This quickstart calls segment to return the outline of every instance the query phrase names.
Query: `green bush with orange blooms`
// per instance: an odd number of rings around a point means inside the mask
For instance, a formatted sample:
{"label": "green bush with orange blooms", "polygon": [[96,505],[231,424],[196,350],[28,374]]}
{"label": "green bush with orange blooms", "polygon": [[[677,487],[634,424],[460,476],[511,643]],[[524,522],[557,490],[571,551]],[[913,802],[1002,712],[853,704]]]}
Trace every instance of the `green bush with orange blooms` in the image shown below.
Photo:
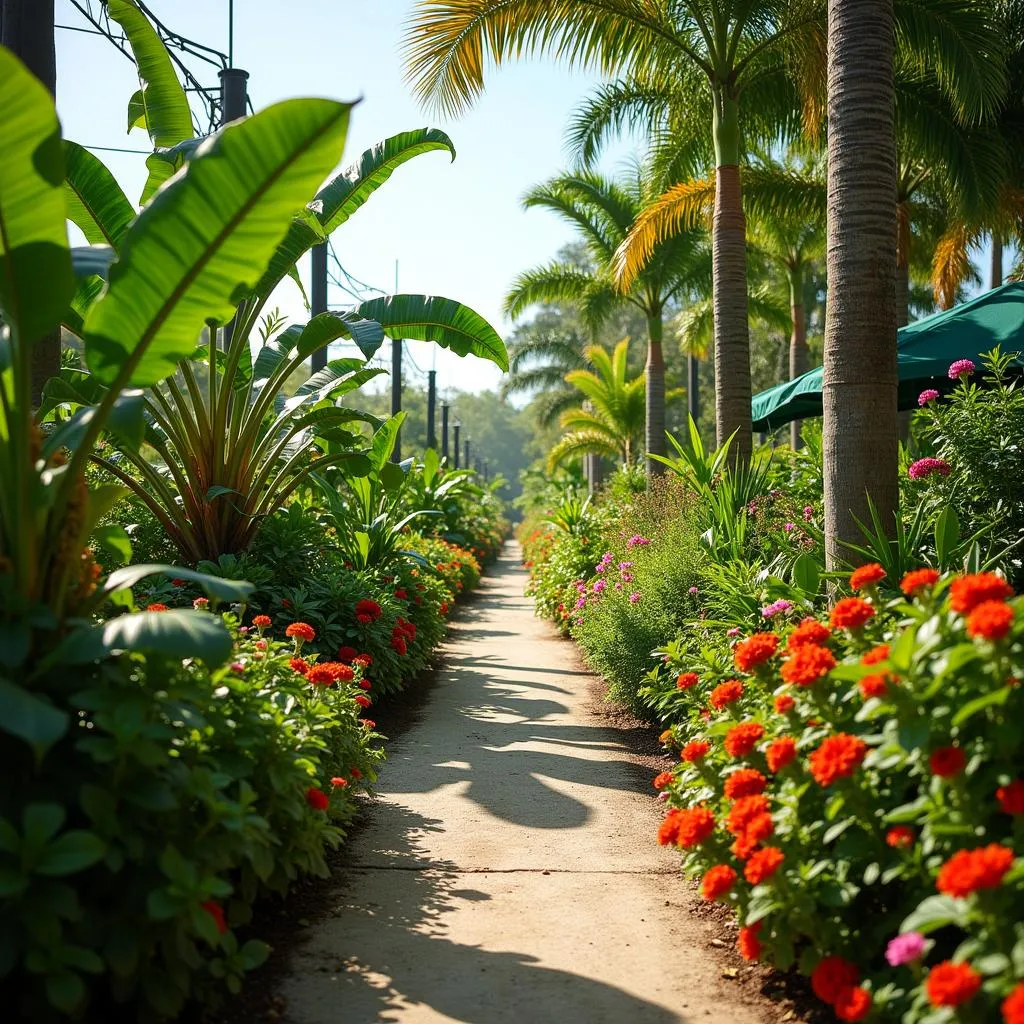
{"label": "green bush with orange blooms", "polygon": [[871,564],[850,575],[852,595],[835,601],[825,618],[778,616],[774,630],[725,638],[698,661],[680,645],[667,647],[651,687],[674,691],[671,728],[662,737],[681,756],[678,766],[654,779],[667,808],[658,841],[681,848],[685,873],[700,878],[704,898],[730,903],[738,917],[741,955],[808,974],[814,991],[842,1021],[901,1021],[905,1024],[1024,1024],[1024,678],[1024,601],[996,574],[944,575],[930,568],[910,572],[901,580],[901,597],[885,600],[879,590],[885,572]]}

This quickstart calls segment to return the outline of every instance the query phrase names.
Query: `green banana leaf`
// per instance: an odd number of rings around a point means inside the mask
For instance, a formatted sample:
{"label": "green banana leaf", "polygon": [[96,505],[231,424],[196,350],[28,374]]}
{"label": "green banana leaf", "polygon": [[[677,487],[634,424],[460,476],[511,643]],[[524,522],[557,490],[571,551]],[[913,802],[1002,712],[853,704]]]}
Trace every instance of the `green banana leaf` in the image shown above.
{"label": "green banana leaf", "polygon": [[108,168],[95,155],[76,143],[64,140],[65,177],[65,196],[68,206],[68,217],[83,233],[90,245],[103,244],[118,248],[136,212]]}

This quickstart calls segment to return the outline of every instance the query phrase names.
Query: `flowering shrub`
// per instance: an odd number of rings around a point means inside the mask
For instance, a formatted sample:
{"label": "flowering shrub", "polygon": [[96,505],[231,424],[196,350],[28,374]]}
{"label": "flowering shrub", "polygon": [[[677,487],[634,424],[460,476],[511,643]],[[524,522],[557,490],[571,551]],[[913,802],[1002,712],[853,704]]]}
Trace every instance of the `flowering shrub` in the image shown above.
{"label": "flowering shrub", "polygon": [[736,641],[728,654],[696,665],[670,651],[658,678],[677,693],[677,717],[666,739],[682,756],[671,781],[658,777],[668,809],[658,840],[684,849],[684,870],[701,878],[704,897],[730,902],[740,919],[740,950],[749,959],[764,959],[784,969],[796,963],[839,1020],[946,1021],[951,1007],[966,1021],[1019,1024],[1024,976],[1024,739],[1019,723],[1024,710],[1024,600],[1015,600],[1005,580],[991,574],[903,579],[909,597],[881,603],[878,567],[865,567],[850,580],[865,595],[836,601],[827,624],[816,618]]}

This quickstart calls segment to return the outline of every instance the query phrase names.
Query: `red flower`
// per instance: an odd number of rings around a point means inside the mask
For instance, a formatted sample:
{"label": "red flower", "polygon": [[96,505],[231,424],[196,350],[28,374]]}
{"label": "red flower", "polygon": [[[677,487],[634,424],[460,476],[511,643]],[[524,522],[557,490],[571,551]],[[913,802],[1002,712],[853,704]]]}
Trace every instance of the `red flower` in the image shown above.
{"label": "red flower", "polygon": [[307,680],[317,685],[332,685],[340,681],[351,681],[354,676],[352,669],[348,666],[337,662],[327,662],[317,664],[311,667],[306,674]]}
{"label": "red flower", "polygon": [[806,687],[812,685],[825,676],[835,667],[836,661],[831,651],[826,648],[810,643],[799,646],[784,662],[781,669],[782,679],[788,683]]}
{"label": "red flower", "polygon": [[772,742],[765,751],[768,767],[771,772],[776,773],[784,768],[794,761],[797,755],[796,741],[791,737],[780,737]]}
{"label": "red flower", "polygon": [[811,773],[820,786],[825,787],[829,786],[839,778],[852,776],[866,756],[867,748],[864,742],[855,736],[843,733],[839,733],[825,739],[822,743],[810,756],[809,760]]}
{"label": "red flower", "polygon": [[337,655],[338,661],[348,664],[351,664],[357,655],[356,649],[350,646],[343,646],[338,650]]}
{"label": "red flower", "polygon": [[719,711],[740,699],[744,689],[743,684],[737,680],[730,680],[715,687],[710,696],[710,704]]}
{"label": "red flower", "polygon": [[285,631],[285,635],[290,638],[294,638],[300,641],[306,642],[310,642],[314,640],[316,635],[315,630],[309,624],[302,622],[296,622],[288,626]]}
{"label": "red flower", "polygon": [[925,982],[926,995],[934,1007],[956,1007],[970,1000],[977,992],[981,985],[982,977],[967,964],[945,961],[932,968]]}
{"label": "red flower", "polygon": [[200,904],[201,909],[208,913],[214,921],[219,934],[224,934],[228,929],[228,927],[222,907],[216,902],[212,900],[207,900]]}
{"label": "red flower", "polygon": [[751,672],[758,666],[769,660],[775,653],[779,644],[779,638],[775,633],[756,633],[737,644],[734,650],[734,663],[741,672]]}
{"label": "red flower", "polygon": [[329,805],[329,798],[323,791],[315,787],[311,787],[307,789],[305,796],[307,804],[313,809],[317,811],[323,811],[327,809]]}
{"label": "red flower", "polygon": [[882,644],[876,646],[862,656],[859,662],[864,665],[871,665],[880,663],[888,659],[890,655],[890,645],[886,644]]}
{"label": "red flower", "polygon": [[1000,601],[987,601],[979,604],[968,614],[966,626],[967,632],[971,637],[996,641],[1004,639],[1010,631],[1014,621],[1014,611],[1010,606]]}
{"label": "red flower", "polygon": [[724,795],[726,799],[734,800],[746,796],[761,794],[768,784],[765,776],[760,772],[754,769],[740,769],[727,777],[724,784]]}
{"label": "red flower", "polygon": [[659,830],[659,844],[666,845],[674,844],[684,848],[689,848],[703,843],[713,832],[715,825],[715,820],[711,811],[703,805],[685,810],[673,810],[666,816]]}
{"label": "red flower", "polygon": [[348,785],[348,781],[342,777],[334,777],[330,780],[332,787],[337,788],[346,788]]}
{"label": "red flower", "polygon": [[876,586],[887,574],[879,563],[870,563],[856,569],[851,573],[849,581],[851,589],[858,590]]}
{"label": "red flower", "polygon": [[981,573],[965,575],[954,580],[950,588],[950,606],[956,613],[967,614],[980,604],[990,601],[1004,601],[1013,595],[1013,590],[1002,578],[992,573]]}
{"label": "red flower", "polygon": [[839,956],[828,956],[819,962],[811,974],[811,983],[812,989],[819,999],[833,1006],[846,989],[859,985],[860,977],[859,971],[855,964]]}
{"label": "red flower", "polygon": [[173,587],[179,588],[183,587],[187,585],[187,581],[183,579],[179,578],[175,578],[170,581]]}
{"label": "red flower", "polygon": [[747,961],[755,961],[760,958],[762,950],[758,937],[762,925],[760,921],[749,927],[740,927],[737,944],[740,955]]}
{"label": "red flower", "polygon": [[403,600],[408,600],[408,595],[407,591],[403,588],[397,588],[394,592],[394,596],[398,599]]}
{"label": "red flower", "polygon": [[363,678],[358,684],[360,688],[367,691],[371,689],[372,684],[370,678]]}
{"label": "red flower", "polygon": [[838,600],[830,612],[830,623],[833,628],[856,629],[861,627],[875,614],[875,610],[871,604],[859,597],[851,597]]}
{"label": "red flower", "polygon": [[272,621],[270,617],[266,615],[256,615],[252,621],[253,625],[260,629],[269,627],[272,625]]}
{"label": "red flower", "polygon": [[787,650],[792,652],[801,646],[812,644],[819,646],[824,644],[831,636],[830,630],[825,626],[813,618],[805,618],[793,631],[790,635],[787,642]]}
{"label": "red flower", "polygon": [[348,770],[353,779],[358,779],[362,778],[362,773],[358,768],[352,767]]}
{"label": "red flower", "polygon": [[909,826],[903,825],[898,825],[889,829],[885,838],[887,845],[894,848],[906,848],[912,845],[915,839],[915,833]]}
{"label": "red flower", "polygon": [[697,674],[692,672],[687,672],[679,675],[676,682],[676,686],[681,690],[686,690],[693,687],[699,682],[699,678]]}
{"label": "red flower", "polygon": [[365,709],[370,706],[372,702],[370,698],[363,694],[359,694],[354,698],[357,705]]}
{"label": "red flower", "polygon": [[764,813],[756,815],[748,821],[742,830],[737,834],[736,839],[731,848],[734,855],[741,860],[746,860],[756,851],[760,844],[774,833],[774,823],[770,814]]}
{"label": "red flower", "polygon": [[934,586],[939,580],[940,574],[937,570],[929,568],[913,570],[905,574],[900,583],[900,588],[907,597],[917,596],[921,592]]}
{"label": "red flower", "polygon": [[1018,779],[996,790],[996,796],[1002,811],[1008,814],[1017,816],[1024,815],[1024,779]]}
{"label": "red flower", "polygon": [[753,820],[762,815],[766,815],[770,809],[770,803],[767,797],[760,795],[750,795],[736,800],[729,812],[726,821],[726,829],[735,836],[745,831]]}
{"label": "red flower", "polygon": [[859,687],[862,694],[865,699],[874,698],[884,698],[893,679],[891,675],[887,673],[882,673],[863,677],[859,682]]}
{"label": "red flower", "polygon": [[690,762],[695,762],[703,758],[710,751],[711,747],[710,743],[699,740],[690,742],[681,750],[681,757],[683,761]]}
{"label": "red flower", "polygon": [[732,727],[725,736],[724,747],[726,751],[731,757],[742,757],[749,753],[764,734],[764,729],[762,725],[752,722],[746,722]]}
{"label": "red flower", "polygon": [[368,625],[372,623],[374,619],[371,615],[364,613],[360,613],[356,615],[357,622],[362,625]]}
{"label": "red flower", "polygon": [[145,610],[149,612],[165,612],[169,610],[168,606],[162,603],[157,602],[147,605]]}
{"label": "red flower", "polygon": [[994,843],[972,850],[961,850],[954,854],[940,869],[936,883],[937,890],[944,894],[959,898],[965,898],[977,890],[998,887],[1013,864],[1014,855],[1012,850],[999,844]]}
{"label": "red flower", "polygon": [[1024,982],[1020,982],[1001,1005],[1001,1009],[1005,1024],[1024,1024]]}
{"label": "red flower", "polygon": [[782,851],[774,847],[766,847],[754,853],[747,862],[744,871],[744,876],[751,885],[758,885],[773,875],[781,865],[784,859]]}
{"label": "red flower", "polygon": [[705,900],[712,901],[716,900],[730,891],[738,877],[736,871],[728,865],[717,865],[710,868],[702,880],[702,895]]}
{"label": "red flower", "polygon": [[675,777],[672,772],[661,772],[654,778],[653,783],[654,788],[660,791],[665,789],[674,781]]}
{"label": "red flower", "polygon": [[373,663],[373,657],[368,653],[362,653],[352,659],[352,664],[357,665],[363,668],[369,668]]}
{"label": "red flower", "polygon": [[404,656],[407,652],[407,645],[405,640],[399,636],[394,636],[391,641],[391,646],[400,656]]}
{"label": "red flower", "polygon": [[290,669],[303,676],[307,675],[310,668],[309,664],[304,659],[298,658],[292,658],[289,662]]}
{"label": "red flower", "polygon": [[786,714],[793,710],[795,706],[795,701],[793,697],[788,694],[782,694],[775,697],[774,702],[775,711],[780,714]]}
{"label": "red flower", "polygon": [[359,723],[367,730],[373,730],[376,726],[376,722],[372,720],[368,719],[359,719]]}
{"label": "red flower", "polygon": [[932,774],[944,778],[953,777],[962,771],[966,763],[966,757],[963,749],[954,745],[937,749],[930,755],[930,769]]}
{"label": "red flower", "polygon": [[870,992],[859,986],[842,989],[836,999],[834,1007],[837,1018],[841,1021],[848,1022],[858,1022],[863,1020],[870,1012],[872,1005],[872,998]]}
{"label": "red flower", "polygon": [[375,621],[382,615],[382,608],[377,602],[371,599],[361,599],[356,603],[355,608],[357,616],[368,616],[370,621]]}

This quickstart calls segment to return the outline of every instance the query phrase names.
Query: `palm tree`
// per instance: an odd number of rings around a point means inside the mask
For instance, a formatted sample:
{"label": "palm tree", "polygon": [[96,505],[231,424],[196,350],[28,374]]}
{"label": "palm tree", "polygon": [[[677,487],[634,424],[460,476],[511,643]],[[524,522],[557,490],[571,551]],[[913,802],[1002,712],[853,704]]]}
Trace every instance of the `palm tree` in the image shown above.
{"label": "palm tree", "polygon": [[[746,239],[740,180],[742,149],[740,95],[753,97],[755,107],[786,111],[789,117],[801,109],[799,94],[809,94],[824,46],[822,0],[679,0],[670,4],[638,3],[634,0],[419,0],[407,34],[408,73],[420,98],[454,114],[463,109],[483,91],[486,59],[499,63],[540,49],[567,59],[573,65],[599,66],[607,74],[628,73],[643,65],[647,78],[656,83],[674,82],[684,94],[697,97],[711,118],[702,125],[714,148],[716,189],[712,231],[715,317],[716,421],[720,440],[738,430],[734,450],[740,458],[750,453],[750,369],[747,312]],[[787,71],[796,68],[802,81],[795,84]]]}
{"label": "palm tree", "polygon": [[599,346],[589,346],[584,353],[594,370],[574,370],[566,375],[566,382],[576,390],[580,408],[567,410],[562,414],[561,423],[569,432],[549,452],[548,463],[550,470],[568,458],[585,455],[598,455],[629,464],[633,461],[645,424],[645,381],[643,375],[628,380],[628,353],[629,339],[623,339],[610,354]]}
{"label": "palm tree", "polygon": [[[679,234],[657,247],[645,268],[625,293],[616,287],[613,276],[615,254],[645,206],[662,190],[662,181],[646,166],[639,166],[627,177],[615,182],[595,172],[561,175],[527,192],[523,205],[551,210],[576,227],[587,246],[591,267],[561,259],[527,270],[515,280],[505,302],[505,313],[514,318],[536,302],[573,302],[586,323],[594,331],[623,305],[632,305],[644,315],[648,336],[646,370],[646,449],[649,454],[664,455],[666,449],[665,426],[665,362],[663,349],[665,312],[670,303],[696,290],[708,290],[711,276],[711,257],[703,232],[695,230]],[[650,458],[645,465],[649,477],[662,471],[662,464]]]}

